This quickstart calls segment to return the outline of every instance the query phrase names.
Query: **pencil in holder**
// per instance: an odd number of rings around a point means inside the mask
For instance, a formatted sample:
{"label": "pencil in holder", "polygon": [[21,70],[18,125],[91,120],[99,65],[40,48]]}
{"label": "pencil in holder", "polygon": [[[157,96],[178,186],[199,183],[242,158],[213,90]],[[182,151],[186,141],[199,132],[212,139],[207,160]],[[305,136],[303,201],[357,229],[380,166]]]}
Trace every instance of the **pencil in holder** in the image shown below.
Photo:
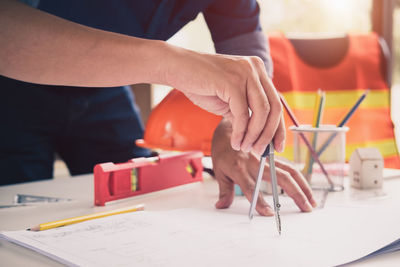
{"label": "pencil in holder", "polygon": [[[332,191],[342,191],[344,188],[343,183],[344,177],[346,138],[346,132],[348,131],[348,127],[338,127],[334,125],[321,125],[317,128],[306,125],[299,125],[299,127],[293,126],[289,128],[293,134],[294,140],[294,161],[299,170],[302,170],[308,181],[313,189],[324,189]],[[319,165],[310,157],[310,153],[308,153],[308,148],[300,136],[302,133],[311,144],[317,153],[321,162],[332,180],[333,184],[329,183]]]}

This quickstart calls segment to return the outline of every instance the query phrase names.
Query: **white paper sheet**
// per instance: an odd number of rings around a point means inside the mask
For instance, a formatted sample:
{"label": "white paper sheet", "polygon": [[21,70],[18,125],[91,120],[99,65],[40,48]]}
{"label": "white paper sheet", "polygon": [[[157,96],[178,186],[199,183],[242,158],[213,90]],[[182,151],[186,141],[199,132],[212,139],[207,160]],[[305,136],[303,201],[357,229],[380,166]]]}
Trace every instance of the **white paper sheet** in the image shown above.
{"label": "white paper sheet", "polygon": [[147,211],[124,214],[93,220],[65,227],[38,232],[20,231],[3,232],[2,237],[40,252],[68,265],[95,266],[252,266],[324,266],[338,265],[361,258],[393,242],[397,241],[390,249],[394,250],[399,249],[400,225],[400,216],[392,216],[400,209],[386,208],[381,206],[363,207],[349,207],[331,206],[309,213],[299,213],[295,209],[282,211],[282,235],[278,237],[274,218],[256,217],[250,222],[240,207],[248,207],[248,202],[244,199],[242,204],[234,205],[240,209],[229,209],[224,211],[189,209],[166,211]]}

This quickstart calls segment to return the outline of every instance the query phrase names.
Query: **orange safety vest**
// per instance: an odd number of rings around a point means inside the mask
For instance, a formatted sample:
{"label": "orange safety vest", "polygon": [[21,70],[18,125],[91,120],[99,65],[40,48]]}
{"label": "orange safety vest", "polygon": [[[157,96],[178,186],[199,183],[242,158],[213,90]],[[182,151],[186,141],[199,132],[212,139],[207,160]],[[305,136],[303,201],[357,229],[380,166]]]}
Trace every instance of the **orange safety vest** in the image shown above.
{"label": "orange safety vest", "polygon": [[[395,141],[394,128],[390,115],[390,93],[381,70],[382,62],[382,54],[377,35],[373,33],[358,35],[349,35],[349,42],[348,51],[340,62],[331,67],[321,68],[312,66],[300,58],[291,42],[281,33],[274,33],[269,35],[271,54],[274,66],[274,73],[273,82],[277,89],[283,94],[301,124],[312,124],[313,113],[316,94],[318,87],[326,92],[326,102],[322,124],[336,124],[340,121],[367,88],[371,90],[361,105],[346,124],[350,129],[346,136],[346,159],[348,160],[352,152],[359,147],[377,147],[382,154],[387,168],[400,168],[400,160]],[[282,155],[290,159],[293,157],[293,136],[288,130],[287,135],[286,149]],[[286,126],[294,125],[285,113],[285,120]]]}

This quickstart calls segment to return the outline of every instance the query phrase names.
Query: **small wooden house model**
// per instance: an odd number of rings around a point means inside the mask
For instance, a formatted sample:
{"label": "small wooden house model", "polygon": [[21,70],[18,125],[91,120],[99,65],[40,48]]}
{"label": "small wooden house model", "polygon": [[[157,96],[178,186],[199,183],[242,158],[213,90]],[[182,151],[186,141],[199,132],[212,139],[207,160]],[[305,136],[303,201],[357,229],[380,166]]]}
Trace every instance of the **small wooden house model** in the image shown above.
{"label": "small wooden house model", "polygon": [[350,164],[349,179],[350,177],[350,185],[355,188],[364,189],[368,189],[381,188],[383,181],[383,169],[384,167],[383,158],[378,149],[374,148],[358,148],[352,154],[349,162]]}

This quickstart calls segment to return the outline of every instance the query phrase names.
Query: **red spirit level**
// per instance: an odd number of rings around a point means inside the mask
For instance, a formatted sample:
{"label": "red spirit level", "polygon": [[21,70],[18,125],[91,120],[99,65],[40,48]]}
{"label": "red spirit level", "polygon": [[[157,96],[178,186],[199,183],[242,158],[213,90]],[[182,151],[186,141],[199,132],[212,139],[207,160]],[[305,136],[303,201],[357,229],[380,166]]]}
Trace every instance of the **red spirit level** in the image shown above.
{"label": "red spirit level", "polygon": [[145,158],[138,158],[132,159],[125,163],[115,164],[110,162],[108,163],[97,164],[94,168],[95,205],[100,206],[104,206],[106,202],[143,194],[193,182],[202,181],[202,174],[203,168],[201,160],[203,154],[199,151],[192,152],[172,153],[161,154],[155,157]]}

